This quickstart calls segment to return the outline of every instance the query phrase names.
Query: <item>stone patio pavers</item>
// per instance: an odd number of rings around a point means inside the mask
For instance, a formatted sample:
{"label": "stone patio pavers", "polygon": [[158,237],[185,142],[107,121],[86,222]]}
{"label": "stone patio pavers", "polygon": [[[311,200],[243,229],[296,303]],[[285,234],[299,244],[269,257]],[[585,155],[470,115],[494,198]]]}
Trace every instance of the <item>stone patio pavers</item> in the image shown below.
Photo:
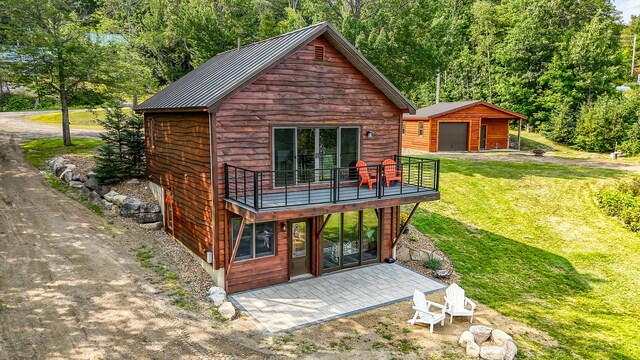
{"label": "stone patio pavers", "polygon": [[411,298],[415,288],[427,294],[444,288],[443,284],[398,264],[376,264],[337,272],[315,277],[272,286],[266,288],[251,290],[230,295],[230,299],[237,307],[246,312],[265,329],[272,333],[299,328],[350,315]]}

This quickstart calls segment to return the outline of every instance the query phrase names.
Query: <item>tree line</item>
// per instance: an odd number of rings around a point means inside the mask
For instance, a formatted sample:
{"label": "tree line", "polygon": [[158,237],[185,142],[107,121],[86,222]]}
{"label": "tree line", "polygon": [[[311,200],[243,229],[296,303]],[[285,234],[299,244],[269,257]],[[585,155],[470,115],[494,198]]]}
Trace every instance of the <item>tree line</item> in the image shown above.
{"label": "tree line", "polygon": [[[402,91],[420,107],[435,102],[436,72],[442,74],[440,101],[485,100],[527,115],[531,129],[542,131],[555,140],[585,148],[609,151],[618,144],[634,140],[639,114],[626,113],[614,137],[593,145],[581,133],[600,102],[633,102],[615,90],[615,85],[630,82],[631,36],[640,30],[636,16],[628,26],[622,23],[618,12],[610,0],[493,0],[123,0],[74,1],[70,0],[8,0],[7,12],[0,16],[0,43],[21,44],[27,60],[62,53],[68,67],[62,77],[55,69],[56,59],[49,59],[48,65],[37,68],[30,64],[12,67],[15,81],[29,84],[39,91],[55,92],[61,96],[89,83],[119,95],[145,95],[171,83],[219,52],[235,48],[238,38],[244,45],[322,21],[329,21]],[[88,40],[87,33],[118,35],[123,40],[115,42]]]}

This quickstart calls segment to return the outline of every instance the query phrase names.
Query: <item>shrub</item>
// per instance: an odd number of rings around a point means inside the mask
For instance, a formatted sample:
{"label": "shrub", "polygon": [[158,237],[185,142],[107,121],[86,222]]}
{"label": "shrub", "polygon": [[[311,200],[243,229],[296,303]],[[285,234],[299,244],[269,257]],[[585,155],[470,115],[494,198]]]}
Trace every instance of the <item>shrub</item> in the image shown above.
{"label": "shrub", "polygon": [[0,96],[0,111],[6,112],[15,111],[21,111],[30,110],[34,109],[35,97],[21,94],[9,93],[2,93]]}
{"label": "shrub", "polygon": [[414,234],[412,234],[411,236],[410,234],[409,240],[413,242],[417,242],[418,241],[418,237]]}
{"label": "shrub", "polygon": [[69,97],[68,102],[69,106],[74,107],[89,107],[91,108],[96,107],[105,106],[109,104],[110,100],[107,96],[99,92],[92,89],[84,88],[80,88],[73,92]]}
{"label": "shrub", "polygon": [[603,190],[598,193],[596,197],[599,205],[604,211],[608,215],[619,219],[633,231],[636,232],[640,231],[640,179],[636,179],[629,182],[624,182],[620,184],[613,190]]}
{"label": "shrub", "polygon": [[434,270],[438,270],[442,268],[442,262],[440,259],[434,258],[429,258],[423,262],[423,266],[424,266],[427,268]]}

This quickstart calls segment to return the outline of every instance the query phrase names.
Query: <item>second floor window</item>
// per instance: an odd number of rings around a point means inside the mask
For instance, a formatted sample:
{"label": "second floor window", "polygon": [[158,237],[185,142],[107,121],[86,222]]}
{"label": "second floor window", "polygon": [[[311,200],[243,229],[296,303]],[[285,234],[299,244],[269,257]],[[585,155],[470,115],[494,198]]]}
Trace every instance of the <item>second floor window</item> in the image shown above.
{"label": "second floor window", "polygon": [[418,122],[418,136],[423,136],[423,122]]}

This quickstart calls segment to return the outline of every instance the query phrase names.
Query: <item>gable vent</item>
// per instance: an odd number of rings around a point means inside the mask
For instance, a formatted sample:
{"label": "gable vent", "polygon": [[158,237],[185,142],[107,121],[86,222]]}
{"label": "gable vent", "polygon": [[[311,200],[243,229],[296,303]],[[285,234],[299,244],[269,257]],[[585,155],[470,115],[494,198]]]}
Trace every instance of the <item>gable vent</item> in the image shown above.
{"label": "gable vent", "polygon": [[314,59],[317,61],[324,61],[324,47],[322,46],[315,46],[315,54]]}

